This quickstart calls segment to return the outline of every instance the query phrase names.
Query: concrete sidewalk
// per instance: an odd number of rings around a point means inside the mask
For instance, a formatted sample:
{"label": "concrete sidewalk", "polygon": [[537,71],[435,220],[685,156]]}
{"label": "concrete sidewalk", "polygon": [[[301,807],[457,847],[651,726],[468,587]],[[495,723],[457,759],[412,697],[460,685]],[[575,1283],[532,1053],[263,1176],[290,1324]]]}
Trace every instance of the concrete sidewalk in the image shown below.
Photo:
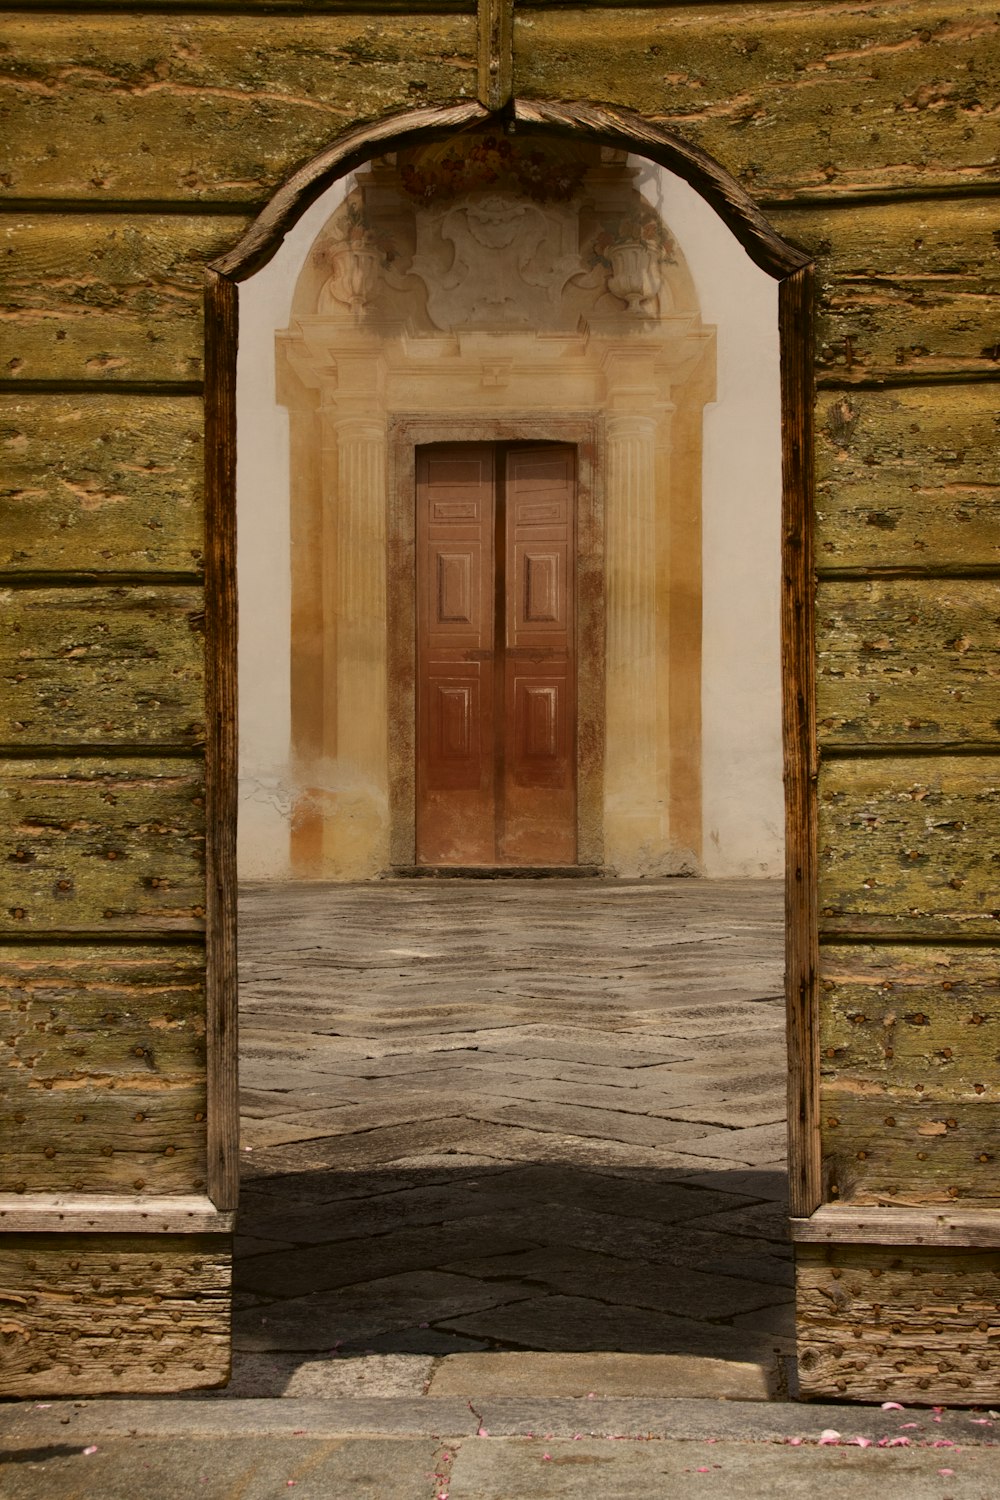
{"label": "concrete sidewalk", "polygon": [[298,1500],[551,1500],[568,1495],[588,1500],[671,1500],[692,1495],[720,1500],[836,1495],[837,1500],[925,1500],[995,1500],[1000,1491],[1000,1418],[987,1412],[876,1409],[758,1402],[491,1398],[475,1408],[466,1398],[375,1399],[371,1400],[108,1400],[10,1403],[0,1407],[0,1494],[11,1500],[180,1500],[196,1495],[218,1500],[267,1500],[293,1492]]}

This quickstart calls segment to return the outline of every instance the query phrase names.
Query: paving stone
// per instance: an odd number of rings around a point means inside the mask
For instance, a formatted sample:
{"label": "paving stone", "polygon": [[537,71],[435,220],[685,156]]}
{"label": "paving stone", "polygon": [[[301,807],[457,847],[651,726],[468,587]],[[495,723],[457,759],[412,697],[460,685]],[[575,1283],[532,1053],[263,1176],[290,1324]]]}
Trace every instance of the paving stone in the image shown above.
{"label": "paving stone", "polygon": [[482,1398],[501,1396],[531,1396],[543,1389],[550,1397],[640,1397],[670,1400],[689,1398],[737,1400],[766,1400],[773,1393],[767,1371],[760,1365],[684,1355],[644,1355],[592,1352],[586,1355],[518,1352],[453,1355],[437,1362],[429,1381],[428,1396],[465,1396],[478,1409]]}
{"label": "paving stone", "polygon": [[647,1309],[609,1303],[590,1298],[552,1294],[524,1298],[495,1307],[442,1320],[442,1326],[470,1336],[487,1338],[520,1349],[580,1352],[591,1350],[630,1353],[672,1353],[734,1359],[744,1362],[758,1355],[770,1360],[773,1346],[767,1335],[744,1330],[734,1330]]}
{"label": "paving stone", "polygon": [[429,1271],[380,1278],[331,1291],[270,1303],[264,1308],[245,1309],[234,1317],[234,1346],[241,1350],[321,1350],[330,1352],[337,1348],[365,1348],[376,1336],[446,1320],[453,1329],[457,1317],[479,1310],[497,1309],[504,1303],[528,1297],[527,1288],[498,1284],[489,1287],[464,1277]]}

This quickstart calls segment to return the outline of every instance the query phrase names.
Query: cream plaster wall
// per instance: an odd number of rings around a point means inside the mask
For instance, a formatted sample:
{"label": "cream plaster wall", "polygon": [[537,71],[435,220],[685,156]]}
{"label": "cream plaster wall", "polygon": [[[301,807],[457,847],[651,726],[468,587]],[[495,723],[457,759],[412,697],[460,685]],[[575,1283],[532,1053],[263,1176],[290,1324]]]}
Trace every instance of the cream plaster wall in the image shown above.
{"label": "cream plaster wall", "polygon": [[[679,178],[647,164],[642,188],[677,238],[697,287],[703,323],[717,325],[718,400],[706,410],[704,431],[703,858],[688,865],[712,876],[772,876],[781,872],[782,814],[778,629],[780,454],[776,284],[755,267],[713,211]],[[295,284],[321,228],[351,188],[349,179],[332,187],[301,219],[270,264],[240,288],[238,497],[240,614],[240,872],[245,878],[288,877],[294,774],[290,759],[290,582],[288,413],[276,403],[274,331],[288,326]]]}

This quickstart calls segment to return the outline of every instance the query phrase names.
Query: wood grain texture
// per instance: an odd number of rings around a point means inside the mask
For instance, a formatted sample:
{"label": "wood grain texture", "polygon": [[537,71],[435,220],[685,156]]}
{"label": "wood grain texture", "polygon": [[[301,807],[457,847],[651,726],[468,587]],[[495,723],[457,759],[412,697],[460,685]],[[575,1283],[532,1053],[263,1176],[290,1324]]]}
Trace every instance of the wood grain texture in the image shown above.
{"label": "wood grain texture", "polygon": [[822,583],[817,598],[817,712],[822,746],[856,746],[877,743],[959,746],[1000,740],[1000,582],[989,580],[892,579],[883,581]]}
{"label": "wood grain texture", "polygon": [[955,1204],[971,1199],[979,1203],[995,1202],[1000,1192],[996,1161],[1000,1148],[1000,1092],[997,1087],[996,1058],[1000,1050],[1000,975],[994,950],[825,945],[821,951],[820,1028],[822,1130],[827,1181],[850,1204]]}
{"label": "wood grain texture", "polygon": [[476,20],[472,15],[269,17],[264,27],[255,15],[162,16],[153,27],[142,15],[11,16],[5,23],[6,41],[19,63],[0,80],[8,146],[4,193],[16,197],[262,202],[299,163],[319,152],[348,125],[412,106],[451,101],[476,90]]}
{"label": "wood grain texture", "polygon": [[236,361],[238,338],[238,289],[236,283],[209,272],[206,288],[206,498],[207,584],[206,645],[208,738],[206,748],[206,851],[208,1086],[209,1115],[208,1188],[216,1207],[227,1210],[236,1208],[239,1186],[237,884],[238,751],[237,658],[238,623],[236,521]]}
{"label": "wood grain texture", "polygon": [[0,1226],[6,1232],[30,1233],[179,1234],[230,1234],[234,1227],[234,1215],[217,1211],[208,1197],[201,1193],[160,1196],[79,1194],[71,1192],[0,1195]]}
{"label": "wood grain texture", "polygon": [[0,705],[0,744],[37,746],[101,744],[134,745],[143,750],[169,744],[197,748],[205,739],[204,681],[204,601],[201,589],[184,587],[0,588],[0,679],[5,687]]}
{"label": "wood grain texture", "polygon": [[932,388],[821,394],[818,404],[816,460],[817,560],[819,568],[969,569],[1000,566],[1000,492],[996,456],[1000,425],[997,386],[961,385]]}
{"label": "wood grain texture", "polygon": [[775,229],[815,257],[817,269],[817,321],[816,364],[819,377],[845,381],[953,376],[997,376],[1000,357],[1000,246],[995,237],[999,207],[995,199],[941,200],[776,210],[770,216]]}
{"label": "wood grain texture", "polygon": [[782,719],[786,833],[785,864],[785,978],[788,1079],[789,1200],[791,1213],[808,1216],[822,1199],[818,1107],[818,1060],[815,1046],[818,954],[816,891],[817,858],[814,571],[814,507],[811,464],[813,399],[811,347],[812,269],[806,267],[781,283],[779,294],[782,409],[782,552],[781,565]]}
{"label": "wood grain texture", "polygon": [[889,757],[827,762],[821,766],[819,790],[819,884],[820,928],[826,935],[875,933],[923,936],[1000,936],[1000,903],[997,898],[997,850],[1000,845],[1000,757],[971,755],[962,757]]}
{"label": "wood grain texture", "polygon": [[796,1271],[799,1383],[804,1397],[875,1401],[891,1398],[904,1403],[990,1404],[996,1397],[996,1320],[1000,1307],[1000,1251],[880,1247],[864,1245],[816,1246],[798,1247]]}
{"label": "wood grain texture", "polygon": [[204,773],[200,761],[137,759],[102,761],[79,759],[7,762],[0,772],[0,808],[4,817],[0,852],[7,872],[0,930],[14,936],[25,931],[99,931],[108,935],[148,930],[199,931],[204,927]]}
{"label": "wood grain texture", "polygon": [[0,1390],[5,1396],[56,1395],[172,1391],[224,1384],[229,1372],[228,1317],[231,1264],[229,1236],[47,1235],[10,1234],[0,1242]]}
{"label": "wood grain texture", "polygon": [[74,1192],[152,1195],[205,1190],[206,1134],[204,953],[200,947],[118,948],[0,948],[0,1025],[7,1065],[0,1076],[0,1126],[5,1144],[0,1170],[0,1193]]}
{"label": "wood grain texture", "polygon": [[5,215],[0,218],[0,298],[6,377],[55,381],[197,381],[203,377],[203,267],[237,241],[248,223],[246,215],[181,218],[175,215],[115,214],[54,217],[50,214],[36,217]]}
{"label": "wood grain texture", "polygon": [[759,199],[784,200],[995,182],[997,25],[994,8],[978,0],[959,11],[946,0],[884,0],[846,10],[840,4],[688,6],[607,12],[588,8],[517,11],[515,17],[515,94],[525,98],[603,99],[635,110],[678,132],[713,156]]}
{"label": "wood grain texture", "polygon": [[0,570],[7,574],[51,572],[138,573],[200,573],[203,563],[202,401],[197,398],[140,397],[97,393],[81,395],[0,395]]}
{"label": "wood grain texture", "polygon": [[1000,1247],[1000,1210],[995,1208],[977,1209],[910,1209],[898,1207],[858,1207],[848,1204],[825,1204],[810,1219],[792,1220],[791,1237],[796,1242],[858,1245],[949,1246],[994,1249]]}

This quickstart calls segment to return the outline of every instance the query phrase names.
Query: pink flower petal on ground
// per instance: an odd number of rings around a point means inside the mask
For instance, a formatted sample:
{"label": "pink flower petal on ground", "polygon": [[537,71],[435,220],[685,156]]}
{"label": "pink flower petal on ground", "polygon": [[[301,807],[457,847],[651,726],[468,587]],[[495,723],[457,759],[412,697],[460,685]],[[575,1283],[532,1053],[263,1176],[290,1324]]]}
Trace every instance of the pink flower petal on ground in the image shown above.
{"label": "pink flower petal on ground", "polygon": [[901,1411],[905,1409],[900,1403],[893,1401],[887,1401],[881,1404],[881,1410],[894,1410]]}
{"label": "pink flower petal on ground", "polygon": [[900,1431],[913,1430],[919,1429],[919,1424],[915,1422],[910,1422],[905,1424],[901,1424]]}
{"label": "pink flower petal on ground", "polygon": [[803,1441],[802,1437],[790,1437],[785,1439],[786,1445],[797,1446],[802,1445]]}
{"label": "pink flower petal on ground", "polygon": [[950,1477],[954,1476],[955,1471],[950,1468],[939,1468],[938,1473],[943,1477]]}
{"label": "pink flower petal on ground", "polygon": [[551,1455],[547,1452],[542,1454],[542,1461],[551,1461]]}
{"label": "pink flower petal on ground", "polygon": [[695,1472],[702,1473],[707,1473],[712,1472],[710,1468],[706,1466],[700,1466],[696,1468]]}
{"label": "pink flower petal on ground", "polygon": [[82,1451],[84,1455],[92,1455],[98,1451],[97,1445],[91,1445],[84,1448]]}
{"label": "pink flower petal on ground", "polygon": [[845,1445],[852,1446],[850,1445],[866,1448],[872,1446],[872,1440],[861,1436],[857,1436],[847,1440]]}
{"label": "pink flower petal on ground", "polygon": [[898,1436],[888,1440],[886,1446],[890,1447],[903,1446],[911,1446],[911,1440],[907,1437]]}
{"label": "pink flower petal on ground", "polygon": [[957,1446],[953,1441],[945,1439],[939,1439],[934,1441],[930,1445],[931,1447],[936,1449],[945,1448],[954,1448]]}
{"label": "pink flower petal on ground", "polygon": [[841,1435],[838,1431],[831,1429],[826,1429],[821,1434],[818,1441],[820,1445],[835,1445],[841,1441]]}

